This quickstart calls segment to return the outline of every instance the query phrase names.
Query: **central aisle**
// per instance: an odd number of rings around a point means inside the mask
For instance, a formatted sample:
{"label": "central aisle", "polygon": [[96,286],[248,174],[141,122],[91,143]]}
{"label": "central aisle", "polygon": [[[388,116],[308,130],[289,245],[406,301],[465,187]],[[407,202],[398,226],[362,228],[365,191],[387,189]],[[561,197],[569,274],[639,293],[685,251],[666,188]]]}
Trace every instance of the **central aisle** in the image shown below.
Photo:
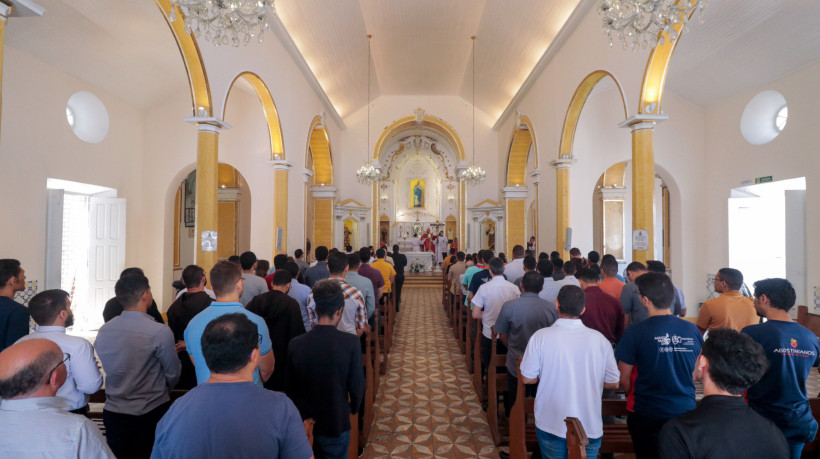
{"label": "central aisle", "polygon": [[497,450],[492,441],[485,413],[479,403],[462,355],[459,351],[441,304],[441,288],[405,288],[402,293],[404,303],[401,307],[388,367],[376,399],[375,424],[363,456],[369,458],[396,457],[400,458],[463,457],[498,458]]}

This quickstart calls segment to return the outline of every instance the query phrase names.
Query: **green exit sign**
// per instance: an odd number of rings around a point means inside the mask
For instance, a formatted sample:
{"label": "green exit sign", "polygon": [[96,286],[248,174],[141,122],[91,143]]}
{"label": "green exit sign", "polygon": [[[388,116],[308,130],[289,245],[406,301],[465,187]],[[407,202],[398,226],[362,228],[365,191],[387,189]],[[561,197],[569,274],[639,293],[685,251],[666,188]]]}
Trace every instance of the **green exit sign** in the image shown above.
{"label": "green exit sign", "polygon": [[755,184],[766,183],[772,182],[773,181],[773,177],[771,176],[766,176],[764,177],[760,177],[755,179]]}

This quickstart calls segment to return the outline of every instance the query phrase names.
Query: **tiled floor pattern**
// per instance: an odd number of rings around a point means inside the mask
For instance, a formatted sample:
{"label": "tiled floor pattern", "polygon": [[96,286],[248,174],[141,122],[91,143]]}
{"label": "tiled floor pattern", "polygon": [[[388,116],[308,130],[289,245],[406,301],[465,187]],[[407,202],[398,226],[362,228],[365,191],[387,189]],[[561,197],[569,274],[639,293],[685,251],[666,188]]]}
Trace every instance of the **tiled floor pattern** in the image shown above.
{"label": "tiled floor pattern", "polygon": [[441,305],[441,291],[438,287],[405,289],[386,376],[382,377],[381,387],[377,393],[375,423],[362,458],[446,458],[464,457],[497,458],[498,454],[491,438],[485,414],[478,400],[462,355],[458,348]]}

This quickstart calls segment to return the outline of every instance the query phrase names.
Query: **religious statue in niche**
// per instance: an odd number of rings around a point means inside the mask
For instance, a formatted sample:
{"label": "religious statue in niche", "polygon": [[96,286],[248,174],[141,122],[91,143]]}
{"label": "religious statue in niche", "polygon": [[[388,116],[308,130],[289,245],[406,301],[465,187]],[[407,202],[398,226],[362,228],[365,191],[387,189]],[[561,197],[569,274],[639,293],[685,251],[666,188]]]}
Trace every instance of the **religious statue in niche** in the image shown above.
{"label": "religious statue in niche", "polygon": [[487,237],[487,242],[488,250],[495,250],[495,224],[491,221],[487,221],[487,229],[485,233]]}
{"label": "religious statue in niche", "polygon": [[424,195],[425,181],[421,179],[415,179],[411,180],[410,184],[412,199],[412,208],[424,208]]}
{"label": "religious statue in niche", "polygon": [[346,222],[344,225],[344,242],[343,244],[345,248],[352,245],[351,244],[351,237],[352,231],[350,227]]}

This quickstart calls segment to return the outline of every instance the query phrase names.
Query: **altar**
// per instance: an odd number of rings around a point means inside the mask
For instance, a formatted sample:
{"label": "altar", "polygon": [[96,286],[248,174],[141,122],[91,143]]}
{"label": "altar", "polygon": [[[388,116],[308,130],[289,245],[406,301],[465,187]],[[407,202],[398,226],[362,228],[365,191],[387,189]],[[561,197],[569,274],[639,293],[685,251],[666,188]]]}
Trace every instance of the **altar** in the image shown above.
{"label": "altar", "polygon": [[433,271],[435,265],[434,260],[435,255],[431,252],[407,252],[405,254],[407,258],[407,269],[409,272],[413,272],[412,267],[415,263],[420,263],[424,266],[421,272],[429,272]]}

